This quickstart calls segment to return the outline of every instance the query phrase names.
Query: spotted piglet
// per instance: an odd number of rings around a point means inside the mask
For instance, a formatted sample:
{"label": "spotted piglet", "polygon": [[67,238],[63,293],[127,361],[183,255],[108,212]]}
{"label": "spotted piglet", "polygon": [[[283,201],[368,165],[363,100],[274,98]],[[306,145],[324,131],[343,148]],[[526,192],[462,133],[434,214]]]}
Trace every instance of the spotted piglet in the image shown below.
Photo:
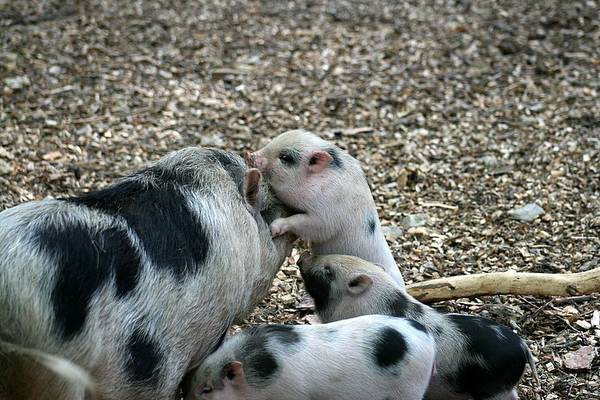
{"label": "spotted piglet", "polygon": [[267,146],[248,156],[248,162],[259,169],[265,175],[275,194],[285,204],[299,211],[290,217],[276,219],[270,226],[274,237],[287,232],[292,232],[302,238],[311,242],[312,251],[316,254],[348,254],[360,257],[383,266],[400,287],[404,288],[403,278],[388,246],[380,225],[376,207],[365,176],[358,161],[336,146],[305,130],[293,130],[281,134],[272,140]]}
{"label": "spotted piglet", "polygon": [[323,322],[331,322],[368,314],[382,314],[413,319],[423,325],[433,335],[436,345],[436,367],[437,371],[425,396],[426,400],[514,400],[518,399],[515,387],[523,374],[526,364],[530,365],[535,380],[539,382],[531,353],[523,340],[506,327],[483,317],[455,314],[442,314],[419,302],[404,291],[378,266],[356,257],[339,255],[317,256],[304,255],[299,262],[301,272],[307,291],[314,299],[317,313]]}
{"label": "spotted piglet", "polygon": [[198,369],[192,380],[190,393],[186,400],[272,400],[276,399],[295,400],[422,400],[431,376],[434,362],[435,346],[432,338],[423,326],[413,320],[377,315],[370,315],[322,325],[263,325],[251,328],[226,340]]}

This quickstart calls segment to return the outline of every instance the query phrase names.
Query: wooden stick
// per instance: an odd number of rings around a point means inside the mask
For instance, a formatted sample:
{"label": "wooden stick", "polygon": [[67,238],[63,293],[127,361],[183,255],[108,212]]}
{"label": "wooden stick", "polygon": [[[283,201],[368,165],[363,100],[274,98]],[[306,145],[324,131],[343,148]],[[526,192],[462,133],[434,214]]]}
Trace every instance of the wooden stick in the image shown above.
{"label": "wooden stick", "polygon": [[596,293],[600,293],[600,267],[585,272],[564,274],[538,273],[521,273],[513,271],[477,274],[436,279],[412,284],[407,287],[408,293],[417,299],[425,303],[462,298],[504,294],[542,296],[575,296]]}

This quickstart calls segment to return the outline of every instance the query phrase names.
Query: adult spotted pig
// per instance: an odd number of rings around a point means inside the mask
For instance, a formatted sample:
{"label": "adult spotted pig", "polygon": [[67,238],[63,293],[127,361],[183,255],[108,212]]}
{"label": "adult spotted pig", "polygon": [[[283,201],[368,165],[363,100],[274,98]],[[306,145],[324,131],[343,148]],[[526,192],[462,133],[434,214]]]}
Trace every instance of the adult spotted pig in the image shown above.
{"label": "adult spotted pig", "polygon": [[[271,239],[269,224],[286,210],[270,196],[258,170],[249,168],[237,154],[214,149],[188,148],[169,154],[156,163],[103,189],[76,197],[35,201],[19,205],[0,213],[0,340],[11,345],[63,358],[89,372],[96,385],[98,398],[107,399],[174,399],[185,372],[198,364],[216,347],[233,321],[246,315],[267,292],[273,278],[291,248],[292,236]],[[0,398],[30,398],[44,382],[36,382],[36,365],[46,374],[43,365],[28,363],[28,371],[19,371],[21,364],[13,353],[0,356]],[[83,385],[81,390],[57,393],[54,398],[83,399]],[[10,385],[21,372],[31,377],[28,385]]]}

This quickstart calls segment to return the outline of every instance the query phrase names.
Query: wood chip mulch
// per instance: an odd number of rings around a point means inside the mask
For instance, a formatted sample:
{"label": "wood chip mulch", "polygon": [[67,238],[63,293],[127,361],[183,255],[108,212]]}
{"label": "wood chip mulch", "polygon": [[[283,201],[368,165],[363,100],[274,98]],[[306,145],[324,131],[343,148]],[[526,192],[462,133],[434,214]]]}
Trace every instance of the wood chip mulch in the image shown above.
{"label": "wood chip mulch", "polygon": [[[411,1],[213,1],[32,0],[0,3],[0,210],[28,200],[72,194],[97,188],[156,159],[171,150],[194,144],[240,150],[260,147],[283,130],[301,127],[316,131],[345,148],[362,162],[371,184],[389,240],[408,283],[444,276],[508,270],[561,273],[584,271],[600,265],[600,3],[596,0],[501,1],[441,0]],[[535,356],[543,387],[538,394],[528,372],[519,388],[521,399],[600,399],[599,294],[565,299],[503,296],[468,299],[437,304],[438,309],[484,315],[504,323],[526,338]],[[314,321],[309,311],[297,307],[304,294],[295,263],[296,251],[276,278],[271,295],[248,321],[303,323]],[[531,222],[512,219],[510,211],[534,203],[545,211]],[[425,214],[426,225],[406,228],[402,219],[411,214]]]}

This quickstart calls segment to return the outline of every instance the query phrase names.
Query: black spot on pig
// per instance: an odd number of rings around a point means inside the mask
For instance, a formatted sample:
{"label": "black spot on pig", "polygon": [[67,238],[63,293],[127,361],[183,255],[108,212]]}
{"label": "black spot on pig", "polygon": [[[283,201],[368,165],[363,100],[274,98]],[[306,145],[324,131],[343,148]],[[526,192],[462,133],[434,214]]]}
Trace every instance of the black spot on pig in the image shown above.
{"label": "black spot on pig", "polygon": [[125,231],[118,228],[112,228],[98,231],[79,222],[65,223],[59,226],[49,224],[37,231],[34,240],[44,252],[51,254],[57,265],[56,277],[51,296],[52,305],[58,330],[63,340],[71,339],[82,330],[88,315],[90,301],[99,288],[106,284],[109,280],[114,279],[117,297],[126,297],[137,285],[141,263],[138,253],[133,247]]}
{"label": "black spot on pig", "polygon": [[424,313],[425,309],[423,305],[417,302],[410,300],[406,294],[398,290],[393,295],[388,301],[388,306],[389,312],[392,316],[410,318],[416,319],[420,319]]}
{"label": "black spot on pig", "polygon": [[428,333],[428,330],[420,323],[412,319],[408,319],[409,324],[414,328],[425,333]]}
{"label": "black spot on pig", "polygon": [[153,385],[157,384],[159,373],[158,375],[159,364],[162,358],[157,344],[140,330],[135,330],[129,339],[127,344],[128,358],[126,365],[126,370],[129,376],[133,381],[142,382]]}
{"label": "black spot on pig", "polygon": [[406,354],[408,349],[407,346],[406,341],[401,333],[390,327],[384,327],[378,334],[374,344],[374,353],[373,353],[376,364],[380,367],[385,368],[392,367],[402,360]]}
{"label": "black spot on pig", "polygon": [[[471,358],[483,360],[484,366],[475,361],[470,361],[461,366],[453,384],[457,390],[471,394],[476,399],[489,398],[498,393],[509,390],[517,384],[524,370],[527,360],[527,356],[521,344],[522,340],[509,329],[492,321],[481,317],[451,314],[447,316],[466,339],[467,345],[466,352]],[[503,333],[498,335],[499,330]]]}
{"label": "black spot on pig", "polygon": [[256,386],[261,386],[266,384],[269,380],[275,376],[279,369],[279,366],[275,357],[266,346],[267,342],[264,336],[260,335],[255,335],[249,334],[240,349],[242,361],[247,367],[247,378],[249,383]]}
{"label": "black spot on pig", "polygon": [[61,198],[60,200],[83,205],[93,208],[106,211],[118,211],[122,205],[138,194],[148,190],[147,185],[138,180],[144,175],[144,170],[130,177],[124,179],[106,188],[80,195],[80,196],[68,198]]}
{"label": "black spot on pig", "polygon": [[422,317],[425,311],[425,307],[421,304],[417,302],[413,301],[409,301],[408,306],[407,314],[409,318],[413,318],[418,319]]}
{"label": "black spot on pig", "polygon": [[367,225],[368,233],[372,235],[374,234],[377,226],[377,223],[375,217],[372,215],[370,215],[367,219]]}
{"label": "black spot on pig", "polygon": [[445,333],[444,328],[443,326],[439,324],[436,324],[431,327],[432,329],[432,334],[437,337],[441,337]]}
{"label": "black spot on pig", "polygon": [[263,325],[258,328],[259,334],[265,335],[267,337],[273,337],[281,343],[285,345],[291,345],[299,343],[301,338],[300,334],[296,330],[293,326],[280,324],[273,325]]}
{"label": "black spot on pig", "polygon": [[194,273],[205,263],[210,246],[208,234],[200,223],[197,215],[189,210],[185,198],[178,188],[189,179],[184,173],[178,174],[153,168],[136,175],[146,174],[149,183],[144,183],[134,176],[107,188],[74,198],[64,200],[100,210],[108,214],[123,217],[140,240],[142,246],[157,267],[171,271],[175,277],[181,280],[188,274]]}
{"label": "black spot on pig", "polygon": [[259,353],[254,353],[248,360],[248,366],[249,370],[254,372],[255,376],[262,380],[266,380],[270,378],[274,375],[278,368],[277,362],[275,358],[271,353],[267,352],[263,352]]}
{"label": "black spot on pig", "polygon": [[279,154],[278,158],[282,163],[284,165],[288,167],[291,167],[297,165],[299,160],[302,154],[298,151],[293,149],[283,149]]}
{"label": "black spot on pig", "polygon": [[330,304],[330,299],[331,285],[335,278],[335,271],[328,266],[321,268],[315,268],[311,269],[307,272],[301,273],[305,284],[305,287],[310,296],[315,300],[315,307],[317,311],[326,310]]}
{"label": "black spot on pig", "polygon": [[338,152],[335,148],[329,148],[325,150],[332,158],[332,160],[331,165],[336,168],[340,168],[340,170],[343,166],[343,163],[340,156]]}
{"label": "black spot on pig", "polygon": [[406,317],[410,303],[409,298],[408,300],[407,296],[403,293],[397,290],[391,298],[389,298],[388,303],[389,311],[392,316],[399,317]]}

